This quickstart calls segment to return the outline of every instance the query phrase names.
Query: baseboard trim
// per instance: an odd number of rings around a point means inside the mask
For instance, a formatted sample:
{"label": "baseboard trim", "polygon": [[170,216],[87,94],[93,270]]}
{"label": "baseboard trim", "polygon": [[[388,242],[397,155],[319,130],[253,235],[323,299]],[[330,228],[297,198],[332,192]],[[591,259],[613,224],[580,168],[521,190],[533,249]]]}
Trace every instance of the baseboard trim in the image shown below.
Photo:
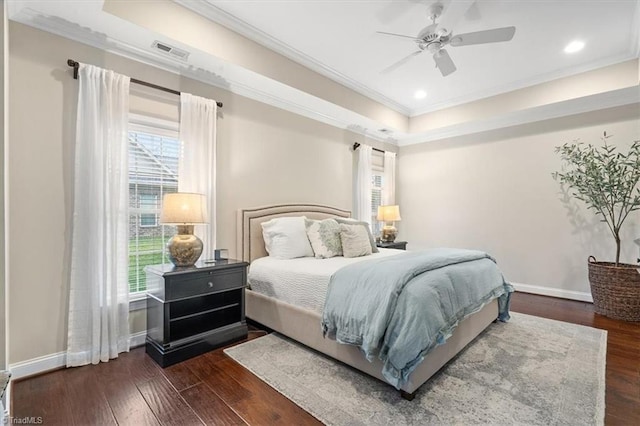
{"label": "baseboard trim", "polygon": [[[66,351],[43,356],[25,361],[8,365],[12,375],[11,380],[21,379],[66,367]],[[130,335],[130,349],[144,345],[146,337],[146,331],[143,331]]]}
{"label": "baseboard trim", "polygon": [[60,352],[51,354],[9,365],[9,369],[12,375],[12,381],[43,373],[61,368],[66,365],[66,352]]}
{"label": "baseboard trim", "polygon": [[540,286],[531,285],[519,283],[511,283],[517,291],[527,293],[561,298],[566,299],[588,302],[593,302],[593,299],[590,293],[574,291]]}
{"label": "baseboard trim", "polygon": [[142,346],[145,344],[146,336],[146,331],[142,331],[142,332],[135,333],[131,335],[130,336],[130,348],[133,349],[133,348]]}

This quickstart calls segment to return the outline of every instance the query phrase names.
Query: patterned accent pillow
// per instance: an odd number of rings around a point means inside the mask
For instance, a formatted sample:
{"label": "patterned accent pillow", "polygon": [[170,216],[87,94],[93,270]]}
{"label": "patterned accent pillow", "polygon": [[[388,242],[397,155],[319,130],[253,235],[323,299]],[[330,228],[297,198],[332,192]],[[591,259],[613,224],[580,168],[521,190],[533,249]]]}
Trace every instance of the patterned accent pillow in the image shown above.
{"label": "patterned accent pillow", "polygon": [[360,225],[350,224],[340,224],[340,237],[342,245],[344,258],[350,258],[371,255],[372,251],[371,245],[369,239],[369,234],[366,229],[366,228]]}
{"label": "patterned accent pillow", "polygon": [[305,219],[307,236],[310,242],[316,258],[328,258],[343,255],[340,237],[340,225],[334,219],[316,220]]}
{"label": "patterned accent pillow", "polygon": [[379,251],[376,244],[375,240],[371,232],[370,224],[364,221],[359,221],[355,219],[349,218],[344,218],[338,217],[334,219],[340,224],[359,225],[365,228],[368,235],[372,253],[378,253]]}

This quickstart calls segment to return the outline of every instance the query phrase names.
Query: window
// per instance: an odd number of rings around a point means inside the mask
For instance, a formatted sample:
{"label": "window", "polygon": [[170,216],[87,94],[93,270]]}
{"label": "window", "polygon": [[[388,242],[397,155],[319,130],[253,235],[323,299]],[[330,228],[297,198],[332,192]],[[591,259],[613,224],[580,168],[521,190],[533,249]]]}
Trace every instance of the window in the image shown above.
{"label": "window", "polygon": [[138,207],[140,210],[140,227],[155,227],[159,225],[159,216],[157,212],[159,206],[158,201],[158,195],[154,193],[140,193],[138,199]]}
{"label": "window", "polygon": [[376,237],[380,235],[382,229],[383,223],[377,220],[377,214],[378,208],[382,203],[382,191],[384,183],[384,154],[374,150],[372,154],[372,196],[371,198],[372,202],[371,206],[372,216],[371,220],[373,237]]}
{"label": "window", "polygon": [[180,148],[177,122],[173,123],[144,117],[132,116],[129,134],[129,287],[131,294],[146,291],[146,279],[144,269],[147,265],[169,263],[165,250],[166,243],[175,233],[175,226],[163,226],[159,223],[163,196],[167,193],[178,192],[178,164]]}

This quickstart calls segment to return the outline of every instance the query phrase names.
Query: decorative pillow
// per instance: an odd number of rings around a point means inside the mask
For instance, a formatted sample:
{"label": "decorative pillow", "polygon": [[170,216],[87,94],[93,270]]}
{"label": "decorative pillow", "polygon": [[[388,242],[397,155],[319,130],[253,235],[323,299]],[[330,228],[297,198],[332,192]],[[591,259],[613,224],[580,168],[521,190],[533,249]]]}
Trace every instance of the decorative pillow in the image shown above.
{"label": "decorative pillow", "polygon": [[375,240],[371,232],[371,229],[369,223],[350,218],[341,218],[339,217],[334,219],[340,224],[359,225],[365,228],[368,235],[369,240],[371,247],[371,253],[378,253],[379,251],[376,245]]}
{"label": "decorative pillow", "polygon": [[281,259],[291,259],[301,257],[312,257],[314,254],[307,235],[305,225],[306,216],[298,217],[283,217],[270,220],[261,224],[263,231],[263,236],[265,243],[265,247],[270,256]]}
{"label": "decorative pillow", "polygon": [[366,229],[366,228],[360,225],[350,224],[340,224],[340,236],[344,257],[348,258],[364,256],[373,254],[369,238],[369,234]]}
{"label": "decorative pillow", "polygon": [[340,237],[340,225],[334,219],[316,220],[305,219],[306,229],[308,238],[316,258],[328,258],[338,256],[342,256],[342,249]]}

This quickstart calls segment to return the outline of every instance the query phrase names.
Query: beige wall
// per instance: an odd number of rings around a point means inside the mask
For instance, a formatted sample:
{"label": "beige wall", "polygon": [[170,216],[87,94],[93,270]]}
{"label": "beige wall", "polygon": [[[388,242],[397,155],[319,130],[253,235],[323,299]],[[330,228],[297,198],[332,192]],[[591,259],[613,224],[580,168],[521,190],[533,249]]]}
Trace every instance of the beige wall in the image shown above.
{"label": "beige wall", "polygon": [[[354,141],[364,142],[363,137],[196,82],[16,23],[10,23],[10,142],[8,146],[8,204],[9,228],[8,281],[10,364],[65,351],[73,171],[73,145],[77,86],[65,61],[69,58],[97,65],[162,85],[225,102],[218,123],[218,245],[235,253],[235,213],[238,208],[281,202],[314,202],[350,209],[352,188],[352,156],[350,148]],[[475,135],[402,148],[399,156],[398,201],[402,208],[403,221],[399,223],[400,238],[410,241],[410,248],[434,246],[476,247],[493,253],[510,281],[587,293],[585,258],[590,254],[609,259],[614,251],[605,230],[583,208],[571,217],[558,198],[558,187],[549,174],[560,166],[552,147],[577,137],[593,141],[606,128],[619,144],[640,138],[640,115],[636,107],[603,111]],[[177,118],[176,98],[136,89],[131,110],[164,118]],[[132,319],[132,332],[144,330],[144,311],[137,311]],[[637,215],[627,233],[627,237],[640,235]],[[627,244],[624,257],[631,261],[638,252]],[[398,149],[366,141],[384,149]],[[590,227],[579,226],[585,220]]]}
{"label": "beige wall", "polygon": [[[9,175],[9,215],[11,234],[9,238],[10,294],[9,338],[11,342],[9,362],[14,363],[66,350],[67,301],[72,194],[73,147],[77,86],[66,63],[67,58],[98,65],[169,87],[222,101],[224,105],[218,124],[218,210],[216,214],[219,246],[235,252],[235,213],[238,208],[256,206],[279,202],[308,202],[321,203],[347,209],[351,208],[352,156],[350,148],[354,141],[363,141],[360,136],[199,83],[16,23],[11,23],[10,67],[11,79],[9,160],[12,166]],[[131,104],[136,111],[159,108],[152,114],[167,117],[178,112],[170,99],[141,100],[138,96]],[[145,325],[138,312],[132,331],[139,331]]]}
{"label": "beige wall", "polygon": [[[399,225],[400,237],[409,241],[411,248],[444,246],[484,249],[495,256],[507,279],[511,282],[577,292],[589,293],[586,262],[588,255],[595,255],[598,259],[609,260],[615,257],[615,246],[605,225],[600,223],[581,205],[575,202],[565,204],[560,200],[559,187],[550,174],[560,168],[560,161],[553,147],[580,137],[583,141],[597,143],[604,130],[615,136],[610,142],[627,146],[631,141],[640,139],[640,109],[636,106],[571,117],[489,133],[401,148],[399,159],[399,198],[403,220]],[[635,261],[638,251],[631,239],[640,237],[640,216],[628,218],[623,251],[625,261]]]}

